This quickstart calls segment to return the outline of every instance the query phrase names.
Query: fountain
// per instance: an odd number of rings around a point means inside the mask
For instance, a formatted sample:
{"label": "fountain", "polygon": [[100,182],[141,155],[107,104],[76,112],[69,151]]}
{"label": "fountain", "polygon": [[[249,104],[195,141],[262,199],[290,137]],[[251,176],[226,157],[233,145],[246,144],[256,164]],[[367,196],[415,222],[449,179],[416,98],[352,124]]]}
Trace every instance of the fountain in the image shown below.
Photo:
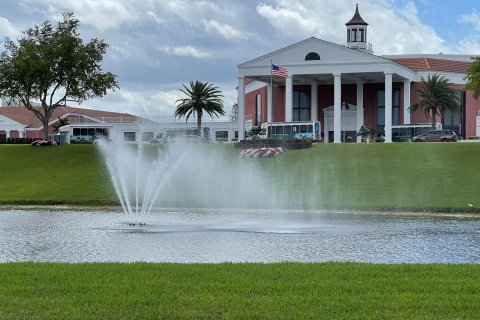
{"label": "fountain", "polygon": [[277,197],[275,192],[257,163],[237,159],[238,155],[231,152],[223,146],[203,145],[178,141],[170,144],[160,145],[143,144],[133,145],[115,143],[104,141],[99,141],[99,145],[120,203],[125,214],[132,219],[150,214],[155,206],[218,208],[249,207],[267,207],[276,203]]}

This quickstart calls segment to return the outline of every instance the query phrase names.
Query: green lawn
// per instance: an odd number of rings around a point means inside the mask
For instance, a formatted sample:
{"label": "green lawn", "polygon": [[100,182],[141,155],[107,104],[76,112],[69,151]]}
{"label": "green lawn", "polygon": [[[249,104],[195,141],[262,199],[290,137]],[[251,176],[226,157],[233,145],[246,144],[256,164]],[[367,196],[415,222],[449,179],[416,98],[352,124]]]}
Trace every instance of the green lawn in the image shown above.
{"label": "green lawn", "polygon": [[109,176],[105,169],[98,150],[92,145],[64,145],[56,147],[32,147],[28,145],[0,145],[0,203],[60,204],[64,203],[75,204],[91,204],[116,203],[116,198],[111,189]]}
{"label": "green lawn", "polygon": [[[239,160],[260,168],[264,181],[268,186],[271,198],[268,202],[273,206],[297,208],[349,208],[372,209],[400,209],[454,211],[480,211],[480,171],[478,165],[480,161],[480,143],[428,143],[424,144],[406,143],[379,144],[316,144],[310,149],[290,151],[274,159],[237,159],[238,150],[234,150],[232,145],[218,145],[209,147],[212,152],[220,151],[227,162],[232,164],[232,169]],[[49,204],[58,203],[88,205],[100,205],[116,203],[110,180],[98,151],[94,145],[66,145],[53,148],[37,148],[19,145],[0,145],[0,165],[1,169],[0,203],[26,203]],[[189,205],[188,201],[183,201],[182,205]],[[251,183],[259,183],[253,178]]]}
{"label": "green lawn", "polygon": [[[378,144],[318,144],[311,149],[288,152],[271,163],[264,161],[265,170],[271,170],[272,175],[281,172],[278,182],[280,186],[289,186],[289,202],[297,199],[296,206],[300,208],[302,203],[309,205],[309,199],[317,199],[309,206],[316,207],[378,208],[400,209],[467,210],[480,208],[480,144],[456,143],[428,143],[424,144],[406,143]],[[469,204],[475,205],[472,209]]]}
{"label": "green lawn", "polygon": [[480,313],[480,265],[377,265],[349,263],[298,264],[294,263],[258,264],[181,265],[177,264],[54,264],[15,263],[0,265],[0,319],[477,319]]}

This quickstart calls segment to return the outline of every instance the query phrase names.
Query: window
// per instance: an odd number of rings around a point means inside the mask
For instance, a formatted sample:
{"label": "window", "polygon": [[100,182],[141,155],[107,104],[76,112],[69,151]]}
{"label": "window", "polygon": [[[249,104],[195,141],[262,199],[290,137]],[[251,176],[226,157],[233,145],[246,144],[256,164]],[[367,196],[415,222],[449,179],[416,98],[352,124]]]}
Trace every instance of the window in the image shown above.
{"label": "window", "polygon": [[357,40],[357,29],[352,29],[352,42],[356,42]]}
{"label": "window", "polygon": [[293,100],[292,121],[309,121],[311,117],[310,114],[311,110],[310,109],[310,91],[293,91]]}
{"label": "window", "polygon": [[351,32],[348,28],[347,33],[347,42],[350,42],[350,32]]}
{"label": "window", "polygon": [[307,54],[305,58],[305,61],[316,60],[320,60],[320,57],[318,53],[314,52],[311,52]]}
{"label": "window", "polygon": [[465,136],[465,120],[466,116],[465,111],[466,93],[458,91],[457,94],[459,95],[460,107],[459,113],[452,112],[447,109],[442,115],[442,125],[443,129],[452,130],[461,136]]}
{"label": "window", "polygon": [[73,131],[73,135],[77,136],[81,135],[81,133],[80,128],[74,128]]}
{"label": "window", "polygon": [[215,140],[218,141],[228,141],[228,131],[216,131],[215,134]]}
{"label": "window", "polygon": [[[377,93],[377,130],[383,133],[385,125],[385,90],[378,90]],[[400,89],[394,88],[392,91],[392,125],[400,125]]]}
{"label": "window", "polygon": [[359,29],[359,37],[358,41],[361,42],[365,42],[364,36],[365,30],[363,29]]}
{"label": "window", "polygon": [[259,126],[261,125],[261,121],[262,103],[262,96],[263,95],[259,94],[257,95],[256,95],[255,114],[255,119],[254,126]]}
{"label": "window", "polygon": [[134,132],[124,132],[124,141],[130,141],[128,142],[136,141],[136,133]]}

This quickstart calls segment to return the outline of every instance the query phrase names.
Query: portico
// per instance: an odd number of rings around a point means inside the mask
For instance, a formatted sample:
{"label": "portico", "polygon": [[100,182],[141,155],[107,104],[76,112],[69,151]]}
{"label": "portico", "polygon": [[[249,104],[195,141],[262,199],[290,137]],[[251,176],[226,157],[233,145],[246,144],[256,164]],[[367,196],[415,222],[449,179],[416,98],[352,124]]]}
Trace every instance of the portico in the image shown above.
{"label": "portico", "polygon": [[[310,38],[303,41],[242,64],[238,66],[239,115],[245,114],[245,79],[263,83],[267,86],[267,122],[282,121],[288,122],[295,121],[318,120],[322,117],[319,113],[319,96],[333,95],[334,122],[333,129],[333,143],[340,143],[342,130],[341,119],[342,103],[346,102],[357,106],[356,124],[358,129],[365,124],[364,113],[364,87],[372,84],[383,89],[385,93],[384,113],[385,137],[385,142],[391,142],[392,110],[392,93],[393,83],[400,83],[401,87],[405,86],[404,95],[409,95],[405,101],[409,100],[410,84],[415,78],[415,72],[391,60],[364,52],[314,38]],[[298,109],[298,104],[306,101],[296,101],[296,94],[299,90],[309,92],[309,112],[300,111],[301,118],[294,117],[294,110]],[[286,78],[271,77],[271,62],[289,70]],[[355,86],[355,98],[351,99],[351,92],[344,92],[344,86]],[[408,115],[408,104],[403,103],[403,116]],[[315,60],[307,60],[308,56],[314,54],[319,58]],[[239,134],[243,134],[245,124],[240,123]],[[322,90],[331,90],[334,92],[322,92]],[[345,101],[350,99],[356,101]]]}

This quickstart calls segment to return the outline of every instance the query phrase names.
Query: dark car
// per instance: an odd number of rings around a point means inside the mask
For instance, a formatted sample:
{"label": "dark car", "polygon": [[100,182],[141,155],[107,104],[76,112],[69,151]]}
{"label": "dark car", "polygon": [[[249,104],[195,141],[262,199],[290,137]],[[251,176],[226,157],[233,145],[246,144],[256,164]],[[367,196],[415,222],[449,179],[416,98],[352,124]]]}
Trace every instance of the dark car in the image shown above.
{"label": "dark car", "polygon": [[458,138],[455,132],[451,130],[432,130],[420,135],[415,136],[412,138],[412,142],[454,142],[458,141]]}

